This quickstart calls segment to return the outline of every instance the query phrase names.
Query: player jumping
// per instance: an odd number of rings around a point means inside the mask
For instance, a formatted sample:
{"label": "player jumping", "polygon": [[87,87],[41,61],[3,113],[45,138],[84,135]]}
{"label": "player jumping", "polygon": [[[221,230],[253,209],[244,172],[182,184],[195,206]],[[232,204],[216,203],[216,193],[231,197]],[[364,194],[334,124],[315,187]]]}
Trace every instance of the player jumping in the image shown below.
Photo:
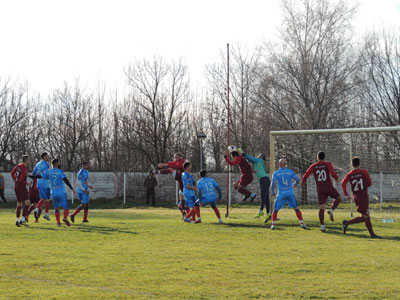
{"label": "player jumping", "polygon": [[[38,180],[37,185],[38,187],[40,200],[38,203],[34,213],[36,221],[38,221],[41,214],[43,203],[45,208],[45,212],[43,218],[50,221],[50,218],[48,213],[50,208],[50,186],[48,181],[42,178]],[[43,152],[41,155],[42,160],[38,162],[33,170],[32,174],[33,176],[40,175],[47,171],[50,167],[49,165],[50,157],[47,152]]]}
{"label": "player jumping", "polygon": [[251,198],[251,202],[253,202],[257,194],[249,192],[245,187],[252,182],[253,178],[251,166],[249,164],[246,160],[233,145],[228,148],[232,149],[231,154],[233,160],[231,161],[228,156],[230,151],[225,151],[224,156],[227,163],[232,166],[238,165],[240,170],[241,176],[239,180],[234,184],[234,188],[243,195],[242,201],[246,201],[249,198]]}
{"label": "player jumping", "polygon": [[89,188],[92,189],[94,188],[92,186],[88,184],[89,174],[88,170],[90,166],[90,165],[89,161],[83,161],[82,164],[82,169],[78,172],[77,179],[77,194],[78,198],[81,202],[81,206],[80,204],[76,209],[70,216],[71,221],[73,222],[75,221],[75,217],[83,208],[84,212],[84,216],[82,222],[88,222],[87,216],[88,218],[89,202]]}
{"label": "player jumping", "polygon": [[64,183],[76,194],[75,190],[72,186],[62,170],[60,168],[60,163],[59,159],[52,159],[52,168],[40,175],[32,175],[31,178],[42,178],[50,181],[51,195],[55,211],[55,215],[57,222],[58,227],[61,227],[60,216],[60,208],[62,207],[64,211],[64,215],[63,222],[68,226],[72,225],[68,220],[69,212],[67,195]]}
{"label": "player jumping", "polygon": [[[294,209],[297,217],[299,219],[300,225],[303,229],[309,229],[304,223],[301,211],[298,207],[298,204],[292,187],[296,187],[300,180],[294,172],[286,167],[287,163],[286,159],[282,158],[279,161],[279,165],[280,169],[274,172],[272,179],[272,196],[275,196],[275,183],[278,182],[278,194],[275,201],[274,210],[272,214],[272,224],[271,229],[276,230],[276,223],[278,212],[280,209],[284,208],[286,202],[289,207]],[[292,185],[293,180],[296,182]]]}
{"label": "player jumping", "polygon": [[[196,183],[191,173],[192,166],[190,162],[184,162],[184,168],[185,172],[182,175],[183,189],[183,193],[186,205],[190,208],[190,210],[184,219],[185,222],[201,223],[200,210],[199,205],[201,205],[197,201],[196,194],[198,190],[196,186]],[[196,221],[196,215],[198,219]]]}
{"label": "player jumping", "polygon": [[[15,192],[17,200],[16,215],[16,226],[20,227],[21,223],[25,225],[25,218],[27,214],[30,204],[30,199],[28,191],[29,184],[27,183],[28,171],[27,165],[28,166],[30,162],[30,159],[28,155],[24,155],[22,158],[22,162],[13,168],[11,172],[11,176],[15,183]],[[22,207],[23,207],[22,219],[20,219]]]}
{"label": "player jumping", "polygon": [[183,188],[182,175],[184,171],[185,171],[183,167],[184,163],[185,163],[184,158],[181,154],[178,153],[174,154],[174,161],[170,162],[163,163],[159,163],[157,167],[160,170],[156,170],[153,166],[153,170],[154,174],[172,174],[177,182],[178,182],[179,190],[180,190],[179,197],[180,201],[178,205],[179,210],[180,210],[182,215],[182,219],[184,219],[187,213],[188,208],[186,204],[185,205],[185,200],[183,194]]}
{"label": "player jumping", "polygon": [[369,209],[368,187],[372,185],[372,182],[367,170],[361,169],[360,166],[360,159],[357,157],[352,159],[353,170],[346,175],[343,180],[341,184],[345,195],[350,202],[351,199],[347,191],[347,183],[350,182],[354,201],[357,207],[357,211],[362,215],[360,216],[348,221],[346,220],[343,221],[343,232],[346,233],[348,225],[364,222],[370,234],[371,238],[377,238],[378,236],[374,233],[371,222],[368,207]]}
{"label": "player jumping", "polygon": [[334,221],[334,211],[338,206],[342,199],[340,195],[333,185],[331,179],[332,176],[336,182],[339,182],[339,179],[331,163],[325,161],[325,152],[318,152],[317,157],[318,162],[312,164],[303,176],[302,179],[301,185],[304,186],[307,179],[313,173],[317,189],[318,196],[318,200],[320,207],[319,211],[320,229],[322,232],[326,232],[324,221],[324,215],[327,201],[328,197],[334,198],[331,208],[327,212],[329,215],[331,221]]}
{"label": "player jumping", "polygon": [[[39,201],[40,200],[39,191],[37,187],[37,179],[32,179],[30,183],[29,190],[29,195],[31,204],[28,210],[26,217],[26,221],[28,222],[28,220],[29,216],[34,209],[36,209],[37,205],[37,204]],[[35,219],[35,223],[38,223],[38,220]]]}
{"label": "player jumping", "polygon": [[221,189],[218,184],[214,179],[207,176],[207,170],[201,170],[200,175],[201,179],[197,182],[199,201],[203,207],[204,206],[209,204],[213,209],[217,217],[220,224],[223,223],[220,213],[216,205],[217,196],[216,191],[217,189],[218,193],[218,200],[222,199]]}

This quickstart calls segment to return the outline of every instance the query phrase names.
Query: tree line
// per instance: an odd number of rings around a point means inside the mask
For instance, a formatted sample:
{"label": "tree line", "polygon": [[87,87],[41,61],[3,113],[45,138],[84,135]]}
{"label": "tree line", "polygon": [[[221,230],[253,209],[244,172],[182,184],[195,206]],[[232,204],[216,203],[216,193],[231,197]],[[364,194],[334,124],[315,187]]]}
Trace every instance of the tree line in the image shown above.
{"label": "tree line", "polygon": [[[199,168],[200,143],[196,134],[201,131],[208,135],[204,142],[204,158],[209,169],[217,172],[225,169],[222,153],[226,148],[227,122],[227,71],[225,54],[221,54],[220,62],[205,66],[205,92],[196,96],[191,89],[189,68],[181,59],[169,60],[159,57],[138,59],[124,68],[128,91],[123,95],[108,89],[105,83],[101,83],[92,91],[82,90],[79,80],[68,82],[45,97],[30,93],[29,85],[0,77],[0,169],[9,170],[25,152],[38,161],[41,152],[48,151],[52,157],[60,157],[64,170],[77,170],[82,160],[90,159],[94,171],[145,171],[153,164],[170,160],[174,152],[180,152],[193,163],[195,170]],[[232,142],[250,153],[269,152],[269,130],[389,126],[400,125],[400,32],[398,28],[384,28],[367,32],[359,40],[355,37],[352,23],[358,7],[341,0],[282,0],[283,21],[278,31],[278,39],[261,41],[257,47],[251,49],[239,44],[231,46],[230,75],[230,97],[231,101],[230,132]],[[398,152],[400,145],[399,135],[394,135],[395,143],[389,147]]]}

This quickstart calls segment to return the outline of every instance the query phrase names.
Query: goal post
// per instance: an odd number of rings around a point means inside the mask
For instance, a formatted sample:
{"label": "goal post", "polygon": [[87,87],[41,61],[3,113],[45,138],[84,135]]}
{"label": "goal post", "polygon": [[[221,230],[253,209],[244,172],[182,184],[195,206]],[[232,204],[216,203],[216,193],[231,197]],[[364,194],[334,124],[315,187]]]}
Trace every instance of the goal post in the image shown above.
{"label": "goal post", "polygon": [[[351,169],[352,158],[356,156],[361,158],[361,168],[365,169],[370,173],[373,184],[369,189],[370,208],[372,216],[386,220],[400,219],[400,125],[391,127],[350,128],[332,129],[302,130],[270,131],[270,171],[271,177],[276,169],[278,158],[285,157],[288,161],[288,167],[294,170],[300,178],[311,164],[316,162],[316,155],[319,150],[326,153],[326,160],[332,162],[336,172],[341,180]],[[317,195],[314,181],[309,179],[304,189],[296,189],[296,197],[302,204],[317,205]],[[342,188],[338,185],[337,188],[344,200]],[[348,206],[351,212],[353,205],[345,202],[344,207]]]}

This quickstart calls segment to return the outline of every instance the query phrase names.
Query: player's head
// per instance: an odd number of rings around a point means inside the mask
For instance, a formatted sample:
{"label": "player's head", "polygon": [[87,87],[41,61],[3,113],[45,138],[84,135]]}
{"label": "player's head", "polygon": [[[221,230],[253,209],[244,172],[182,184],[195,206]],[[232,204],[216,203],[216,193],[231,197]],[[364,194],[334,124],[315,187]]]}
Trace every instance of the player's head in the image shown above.
{"label": "player's head", "polygon": [[26,165],[28,165],[30,163],[30,159],[29,155],[23,155],[22,158],[22,163]]}
{"label": "player's head", "polygon": [[324,160],[325,158],[325,153],[321,151],[320,150],[317,154],[317,159],[320,160]]}
{"label": "player's head", "polygon": [[174,156],[174,158],[176,161],[184,157],[179,153],[175,153]]}
{"label": "player's head", "polygon": [[353,168],[358,168],[360,165],[360,158],[358,157],[354,157],[352,160],[352,164]]}
{"label": "player's head", "polygon": [[200,177],[203,178],[207,176],[207,171],[204,169],[202,169],[199,174],[200,174]]}
{"label": "player's head", "polygon": [[192,164],[189,162],[185,162],[183,166],[185,170],[186,171],[190,172],[192,168]]}
{"label": "player's head", "polygon": [[50,157],[48,153],[47,152],[43,152],[41,155],[41,159],[45,161],[49,161]]}
{"label": "player's head", "polygon": [[266,158],[266,155],[264,153],[260,153],[257,157],[263,159],[265,162]]}
{"label": "player's head", "polygon": [[281,158],[278,163],[279,167],[282,168],[286,167],[287,165],[287,160],[285,158]]}
{"label": "player's head", "polygon": [[88,170],[90,166],[90,162],[88,161],[82,161],[82,168],[85,168],[83,169]]}
{"label": "player's head", "polygon": [[60,160],[56,158],[54,159],[53,159],[51,163],[52,163],[53,168],[59,168],[60,166]]}

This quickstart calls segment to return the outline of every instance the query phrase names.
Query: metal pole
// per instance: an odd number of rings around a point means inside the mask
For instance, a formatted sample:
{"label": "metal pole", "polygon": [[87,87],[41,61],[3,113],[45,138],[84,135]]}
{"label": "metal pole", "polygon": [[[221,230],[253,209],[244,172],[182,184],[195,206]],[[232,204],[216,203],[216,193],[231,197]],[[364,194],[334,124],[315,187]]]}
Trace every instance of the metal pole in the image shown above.
{"label": "metal pole", "polygon": [[204,169],[203,168],[203,160],[202,155],[203,157],[203,152],[202,137],[200,140],[200,170]]}
{"label": "metal pole", "polygon": [[[72,186],[75,187],[74,178],[74,172],[72,172],[71,175],[70,179],[71,177],[71,180]],[[74,204],[74,194],[72,190],[71,193],[72,204]]]}
{"label": "metal pole", "polygon": [[[229,62],[229,51],[229,42],[227,45],[227,113],[228,117],[227,126],[227,146],[231,145],[230,144],[230,90],[229,73],[230,69]],[[227,170],[227,193],[228,193],[226,209],[226,213],[225,217],[229,217],[229,209],[231,201],[231,192],[230,194],[231,188],[231,183],[230,178],[231,180],[230,173],[230,167],[228,163]]]}
{"label": "metal pole", "polygon": [[176,187],[176,205],[178,205],[179,201],[179,186],[177,181],[175,179]]}
{"label": "metal pole", "polygon": [[380,210],[382,210],[383,202],[383,174],[384,173],[380,172]]}
{"label": "metal pole", "polygon": [[[275,171],[275,137],[274,135],[270,133],[270,171],[271,185],[272,183],[272,176]],[[273,197],[271,197],[270,206],[270,212],[272,211],[273,203]]]}
{"label": "metal pole", "polygon": [[[349,162],[349,169],[351,172],[352,168],[353,151],[352,141],[353,142],[352,138],[352,134],[350,132],[350,144],[349,155],[350,153]],[[350,191],[351,197],[349,205],[350,207],[350,212],[352,218],[353,216],[353,209],[352,205],[353,199],[353,193],[354,192]]]}
{"label": "metal pole", "polygon": [[126,174],[124,171],[123,176],[123,202],[125,206],[126,203]]}

